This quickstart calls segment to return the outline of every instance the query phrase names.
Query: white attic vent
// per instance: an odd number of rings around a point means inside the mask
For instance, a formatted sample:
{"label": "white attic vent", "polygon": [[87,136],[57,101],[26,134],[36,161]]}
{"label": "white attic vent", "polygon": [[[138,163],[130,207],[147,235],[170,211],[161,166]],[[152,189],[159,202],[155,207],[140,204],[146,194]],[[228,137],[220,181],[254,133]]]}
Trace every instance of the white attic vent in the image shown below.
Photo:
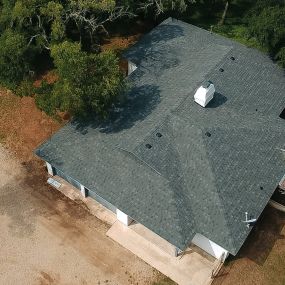
{"label": "white attic vent", "polygon": [[134,63],[129,60],[128,61],[128,75],[129,75],[137,69],[137,67]]}
{"label": "white attic vent", "polygon": [[214,84],[212,82],[208,81],[208,82],[199,87],[194,96],[194,101],[203,107],[207,107],[205,106],[212,100],[214,96],[215,90]]}

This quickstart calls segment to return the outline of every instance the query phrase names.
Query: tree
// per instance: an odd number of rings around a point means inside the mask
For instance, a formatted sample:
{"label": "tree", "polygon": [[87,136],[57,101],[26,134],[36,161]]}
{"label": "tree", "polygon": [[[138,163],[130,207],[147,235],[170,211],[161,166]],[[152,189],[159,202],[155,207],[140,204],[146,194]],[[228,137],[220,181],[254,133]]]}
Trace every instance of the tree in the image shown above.
{"label": "tree", "polygon": [[221,20],[219,23],[221,25],[223,25],[225,21],[227,13],[229,7],[230,1],[226,1],[224,9]]}
{"label": "tree", "polygon": [[28,75],[29,70],[29,66],[27,58],[27,48],[26,41],[24,36],[10,29],[6,29],[0,37],[0,81],[6,86],[12,89],[14,89],[19,82],[26,76]]}
{"label": "tree", "polygon": [[[81,50],[80,44],[65,41],[62,43],[51,47],[51,52],[59,79],[54,85],[51,94],[40,94],[38,100],[39,106],[45,109],[45,102],[48,103],[49,112],[54,112],[57,110],[66,111],[73,115],[81,116],[85,116],[92,112],[100,115],[104,117],[108,115],[108,110],[116,100],[118,95],[125,90],[125,83],[118,64],[118,60],[114,53],[110,52],[106,52],[98,54],[89,54]],[[50,103],[54,106],[50,110]],[[46,99],[48,95],[50,100]]]}
{"label": "tree", "polygon": [[141,10],[146,11],[150,10],[154,11],[155,14],[158,15],[162,14],[168,11],[174,11],[184,12],[186,9],[189,3],[195,3],[195,0],[148,0],[146,1],[135,1],[137,2],[136,6],[137,10]]}
{"label": "tree", "polygon": [[249,31],[250,35],[255,37],[259,41],[261,45],[267,48],[271,53],[275,54],[285,43],[285,7],[276,6],[274,7],[265,8],[259,13],[261,14],[251,16],[249,20]]}
{"label": "tree", "polygon": [[110,52],[100,53],[99,42],[102,32],[107,34],[107,25],[123,17],[133,17],[142,11],[151,11],[151,15],[158,15],[170,10],[184,11],[189,3],[195,1],[193,0],[102,0],[0,0],[0,84],[13,89],[18,94],[28,94],[34,90],[29,75],[37,72],[34,63],[34,58],[47,60],[50,67],[54,63],[58,77],[58,81],[51,85],[46,83],[37,91],[36,100],[39,107],[49,113],[54,113],[58,110],[67,111],[75,115],[85,115],[89,112],[95,112],[106,117],[108,110],[119,94],[125,87],[125,82],[119,68],[117,56]]}
{"label": "tree", "polygon": [[278,62],[279,62],[281,66],[285,68],[285,46],[281,48],[276,55],[276,57],[275,57]]}

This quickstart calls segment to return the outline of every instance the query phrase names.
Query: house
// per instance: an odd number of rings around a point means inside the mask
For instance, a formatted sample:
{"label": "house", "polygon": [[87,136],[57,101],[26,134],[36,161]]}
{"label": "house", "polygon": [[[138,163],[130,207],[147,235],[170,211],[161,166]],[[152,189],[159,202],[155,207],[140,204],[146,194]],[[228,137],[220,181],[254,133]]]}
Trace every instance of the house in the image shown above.
{"label": "house", "polygon": [[[264,54],[218,35],[174,19],[167,19],[145,36],[124,54],[129,63],[129,79],[130,87],[125,102],[113,110],[108,121],[101,123],[94,118],[72,121],[37,149],[36,154],[45,161],[50,175],[58,175],[76,187],[85,195],[90,196],[115,213],[118,219],[127,226],[134,220],[140,223],[173,245],[173,255],[179,254],[192,242],[216,258],[224,258],[229,254],[236,255],[265,207],[285,172],[284,148],[285,142],[285,122],[281,115],[285,106],[285,88],[284,71],[275,64]],[[214,85],[215,92],[211,101],[204,108],[194,101],[196,90],[209,82]]]}

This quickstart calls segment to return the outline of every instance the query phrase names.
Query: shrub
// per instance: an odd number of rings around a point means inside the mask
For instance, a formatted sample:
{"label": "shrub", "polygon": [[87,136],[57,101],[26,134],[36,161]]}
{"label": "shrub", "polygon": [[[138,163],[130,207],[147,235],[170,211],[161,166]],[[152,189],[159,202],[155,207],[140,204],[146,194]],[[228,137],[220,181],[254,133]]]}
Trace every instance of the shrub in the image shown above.
{"label": "shrub", "polygon": [[268,51],[274,54],[280,47],[284,43],[285,37],[285,8],[277,6],[275,7],[271,7],[263,9],[259,15],[252,16],[249,20],[249,31],[250,35],[255,37],[260,43],[260,44],[268,49]]}
{"label": "shrub", "polygon": [[54,115],[57,107],[56,101],[52,93],[53,88],[53,84],[49,84],[48,82],[44,81],[42,81],[41,86],[38,88],[36,90],[35,102],[38,108],[43,111],[49,115]]}
{"label": "shrub", "polygon": [[276,56],[276,60],[280,63],[281,66],[285,68],[285,47],[282,47],[279,51]]}
{"label": "shrub", "polygon": [[16,87],[15,92],[16,95],[22,97],[26,96],[30,96],[34,95],[35,91],[35,86],[34,88],[33,83],[31,79],[25,79]]}

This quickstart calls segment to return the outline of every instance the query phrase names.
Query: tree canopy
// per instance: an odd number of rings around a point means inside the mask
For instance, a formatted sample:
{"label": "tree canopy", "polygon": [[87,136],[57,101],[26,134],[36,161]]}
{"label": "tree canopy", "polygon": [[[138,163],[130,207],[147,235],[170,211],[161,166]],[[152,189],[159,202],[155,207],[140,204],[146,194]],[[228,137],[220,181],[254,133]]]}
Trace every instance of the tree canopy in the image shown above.
{"label": "tree canopy", "polygon": [[[97,54],[89,54],[81,50],[80,44],[66,41],[51,47],[51,54],[53,58],[57,73],[59,79],[54,83],[54,87],[50,95],[51,99],[48,103],[54,105],[51,111],[57,109],[68,112],[74,115],[87,115],[88,112],[95,112],[106,117],[108,108],[109,108],[119,93],[124,90],[125,85],[123,80],[123,76],[119,69],[118,60],[114,53],[109,51]],[[44,107],[45,102],[39,97],[38,102]],[[43,93],[41,96],[48,95]]]}
{"label": "tree canopy", "polygon": [[[166,11],[176,9],[181,11],[186,9],[187,0],[149,0],[145,1],[123,0],[118,1],[112,0],[68,0],[64,1],[54,0],[0,0],[0,83],[22,95],[33,90],[36,94],[36,102],[40,108],[51,114],[58,110],[67,111],[75,115],[85,115],[89,112],[94,112],[106,117],[108,109],[125,87],[124,79],[120,70],[117,56],[111,52],[105,52],[101,53],[98,38],[100,34],[107,33],[106,25],[124,17],[132,18],[141,13],[152,13],[154,17]],[[43,81],[41,88],[35,90],[31,85],[32,76],[37,74],[38,65],[46,60],[50,60],[54,66],[58,79],[53,85]]]}
{"label": "tree canopy", "polygon": [[[220,32],[230,36],[237,30],[238,34],[238,41],[241,37],[243,42],[247,42],[247,38],[251,38],[264,48],[278,61],[285,66],[285,5],[283,0],[132,0],[0,0],[0,84],[9,88],[22,95],[35,93],[37,103],[40,108],[51,114],[59,110],[66,111],[75,115],[85,115],[89,112],[97,113],[106,117],[109,109],[126,86],[120,69],[117,55],[111,52],[101,52],[100,41],[102,35],[107,35],[110,28],[115,25],[119,26],[124,18],[130,26],[138,19],[145,21],[149,19],[160,19],[173,15],[207,28],[219,27],[218,32],[228,29],[228,33]],[[32,80],[40,73],[40,67],[45,62],[49,62],[49,68],[54,68],[58,80],[52,84],[43,81],[41,88],[33,89]]]}

